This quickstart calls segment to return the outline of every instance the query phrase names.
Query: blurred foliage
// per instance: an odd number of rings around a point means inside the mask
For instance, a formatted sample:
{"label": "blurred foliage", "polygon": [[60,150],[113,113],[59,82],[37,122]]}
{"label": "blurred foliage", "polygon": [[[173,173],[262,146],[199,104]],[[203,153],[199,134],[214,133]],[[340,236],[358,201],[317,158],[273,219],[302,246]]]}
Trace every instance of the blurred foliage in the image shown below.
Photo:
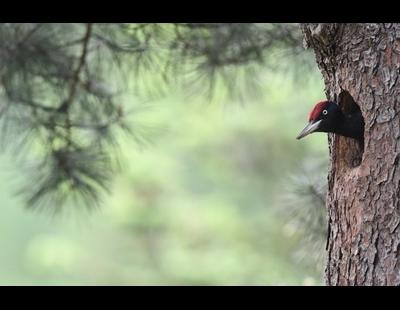
{"label": "blurred foliage", "polygon": [[[315,183],[322,188],[325,180],[318,177],[326,171],[308,167],[309,163],[327,160],[326,138],[325,134],[314,134],[304,142],[298,142],[295,137],[304,124],[310,106],[323,96],[323,83],[316,69],[303,76],[301,86],[293,78],[291,72],[261,68],[258,80],[262,91],[244,106],[240,98],[219,100],[210,105],[204,97],[187,97],[185,88],[176,87],[160,98],[149,101],[138,117],[134,113],[129,125],[144,130],[149,142],[136,144],[122,132],[116,132],[121,169],[110,184],[110,194],[104,199],[104,207],[89,215],[80,210],[52,218],[40,213],[22,212],[23,199],[11,195],[24,179],[15,178],[15,169],[20,168],[10,152],[2,156],[0,178],[3,185],[0,189],[1,216],[0,221],[0,242],[3,249],[0,253],[0,284],[133,285],[139,284],[160,285],[175,284],[198,285],[322,285],[321,263],[314,257],[323,254],[324,242],[308,243],[309,238],[324,240],[319,231],[313,232],[320,220],[320,205],[311,203],[307,195],[286,196],[296,193],[298,182],[292,180],[295,174],[304,186]],[[69,210],[73,211],[73,202],[66,202]],[[296,62],[285,64],[295,70]],[[215,91],[222,92],[223,85],[217,85]],[[312,181],[303,180],[305,173]],[[132,102],[138,99],[132,94]]]}
{"label": "blurred foliage", "polygon": [[[58,212],[67,201],[72,199],[76,206],[92,207],[99,205],[101,192],[110,188],[111,178],[117,167],[115,149],[121,132],[127,133],[140,144],[146,144],[153,135],[157,135],[157,128],[140,126],[144,102],[165,96],[181,88],[191,100],[204,94],[217,102],[228,96],[230,101],[241,97],[242,102],[247,102],[264,91],[259,74],[265,68],[278,70],[302,68],[311,63],[308,53],[302,49],[302,37],[298,24],[207,23],[143,24],[58,24],[6,23],[0,25],[0,66],[1,88],[0,122],[2,145],[12,150],[29,177],[20,191],[26,198],[27,208],[46,207],[53,212]],[[176,119],[179,115],[173,115],[171,119]],[[33,185],[31,179],[37,180]]]}
{"label": "blurred foliage", "polygon": [[296,172],[291,175],[287,183],[288,188],[285,193],[282,193],[282,208],[279,214],[283,218],[286,223],[285,228],[289,234],[295,231],[298,236],[298,244],[296,247],[296,255],[301,260],[305,260],[317,267],[322,274],[324,263],[324,250],[328,233],[327,228],[325,202],[327,191],[327,183],[326,179],[328,172],[328,162],[326,156],[322,156],[319,158],[313,158],[310,160],[305,160]]}
{"label": "blurred foliage", "polygon": [[[0,67],[1,83],[0,124],[3,153],[0,170],[0,200],[2,215],[0,219],[0,284],[161,284],[247,284],[310,285],[322,283],[322,265],[325,231],[323,203],[327,156],[325,135],[313,135],[305,143],[296,141],[295,136],[304,124],[310,105],[324,96],[322,81],[313,64],[312,56],[301,48],[301,34],[296,24],[193,24],[0,24]],[[59,217],[50,218],[43,214],[22,212],[23,203],[30,207],[46,207],[53,212],[64,211]],[[84,205],[88,211],[100,203],[99,192],[111,193],[104,197],[104,207],[92,214],[72,207]]]}

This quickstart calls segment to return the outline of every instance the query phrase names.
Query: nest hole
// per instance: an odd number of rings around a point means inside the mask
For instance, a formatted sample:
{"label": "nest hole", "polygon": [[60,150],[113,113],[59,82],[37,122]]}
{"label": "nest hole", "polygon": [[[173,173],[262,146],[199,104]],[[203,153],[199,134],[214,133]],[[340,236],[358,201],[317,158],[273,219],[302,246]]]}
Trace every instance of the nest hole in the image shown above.
{"label": "nest hole", "polygon": [[[345,162],[347,167],[353,168],[358,167],[362,162],[364,151],[364,131],[362,137],[360,141],[350,138],[340,137],[341,140],[339,153],[341,159]],[[358,104],[356,103],[351,95],[347,90],[343,90],[339,95],[337,101],[342,111],[346,115],[350,115],[356,113],[360,113],[362,116],[361,110]]]}

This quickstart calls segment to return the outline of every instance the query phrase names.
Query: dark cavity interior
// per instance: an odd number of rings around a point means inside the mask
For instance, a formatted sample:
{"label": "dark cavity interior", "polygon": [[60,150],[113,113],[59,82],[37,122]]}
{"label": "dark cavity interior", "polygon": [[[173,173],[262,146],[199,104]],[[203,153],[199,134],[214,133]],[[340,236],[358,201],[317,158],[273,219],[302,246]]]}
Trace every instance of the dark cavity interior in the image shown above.
{"label": "dark cavity interior", "polygon": [[[341,153],[345,157],[343,158],[349,167],[353,168],[359,166],[362,161],[364,150],[364,137],[361,142],[350,138],[344,138],[346,142],[345,149]],[[347,115],[352,114],[357,112],[361,112],[359,105],[355,102],[353,98],[348,91],[344,90],[339,94],[337,102],[341,109],[344,114]]]}

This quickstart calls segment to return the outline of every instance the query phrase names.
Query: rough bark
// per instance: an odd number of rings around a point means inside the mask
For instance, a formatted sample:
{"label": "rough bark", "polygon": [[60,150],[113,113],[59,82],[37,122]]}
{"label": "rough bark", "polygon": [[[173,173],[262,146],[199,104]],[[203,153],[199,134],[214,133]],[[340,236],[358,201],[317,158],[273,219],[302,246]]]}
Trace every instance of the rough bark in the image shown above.
{"label": "rough bark", "polygon": [[343,108],[349,108],[353,100],[359,105],[365,121],[364,150],[352,139],[330,134],[328,139],[331,162],[328,178],[328,193],[326,203],[329,223],[325,277],[327,285],[400,285],[400,170],[399,166],[400,150],[400,122],[399,118],[400,106],[400,87],[398,78],[400,71],[400,24],[302,24],[302,29],[305,36],[305,43],[315,51],[316,60],[324,78],[326,95],[329,100],[336,100]]}

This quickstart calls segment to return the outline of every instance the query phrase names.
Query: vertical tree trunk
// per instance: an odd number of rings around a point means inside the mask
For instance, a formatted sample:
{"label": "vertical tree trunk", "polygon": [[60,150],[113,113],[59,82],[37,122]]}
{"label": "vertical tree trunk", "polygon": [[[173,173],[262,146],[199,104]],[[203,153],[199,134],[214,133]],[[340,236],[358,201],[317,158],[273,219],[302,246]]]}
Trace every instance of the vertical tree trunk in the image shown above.
{"label": "vertical tree trunk", "polygon": [[398,79],[400,72],[400,24],[301,24],[306,44],[314,49],[317,62],[325,81],[327,98],[336,101],[344,109],[349,108],[353,100],[359,105],[365,121],[364,151],[355,140],[331,134],[329,136],[329,147],[331,163],[328,179],[327,212],[328,210],[329,233],[327,247],[327,263],[325,273],[327,285],[400,285],[400,170],[399,166],[400,150],[400,83]]}

